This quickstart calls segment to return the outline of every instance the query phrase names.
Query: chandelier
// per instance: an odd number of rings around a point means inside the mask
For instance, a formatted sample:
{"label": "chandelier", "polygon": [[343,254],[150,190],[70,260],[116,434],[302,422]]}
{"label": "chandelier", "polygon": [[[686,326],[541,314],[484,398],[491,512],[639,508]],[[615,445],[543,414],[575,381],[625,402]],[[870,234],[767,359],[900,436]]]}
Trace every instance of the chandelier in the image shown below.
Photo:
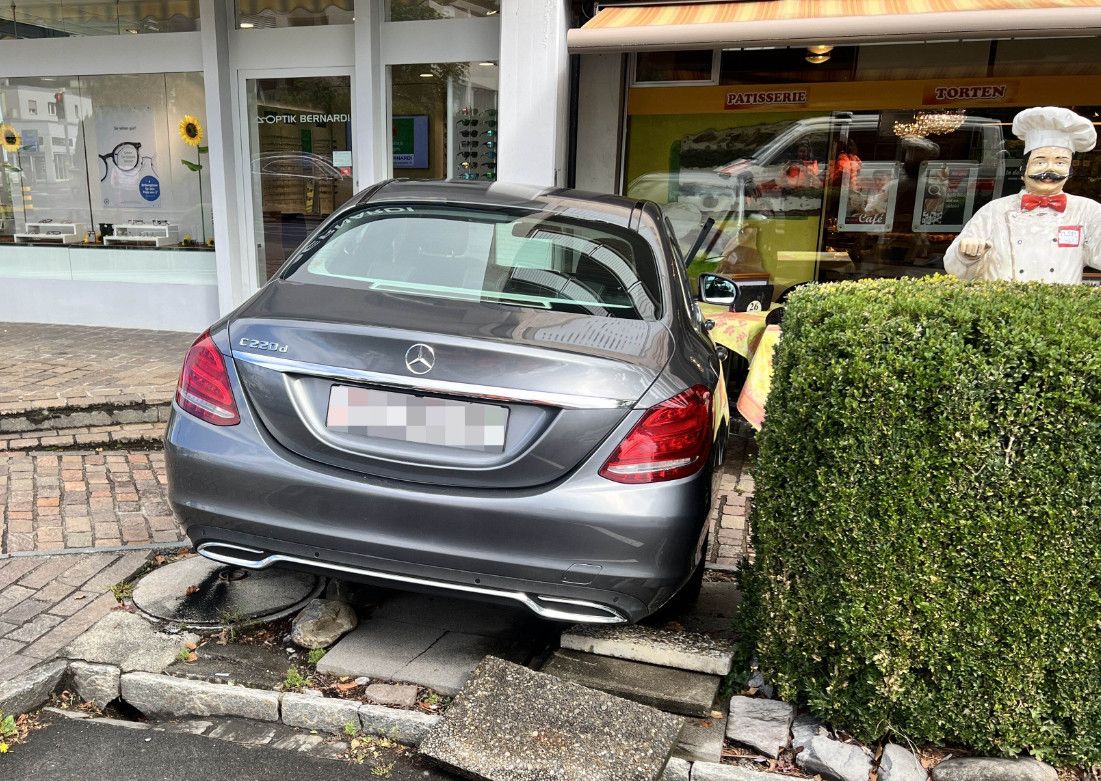
{"label": "chandelier", "polygon": [[927,137],[931,135],[942,135],[954,132],[960,128],[966,120],[966,116],[963,110],[956,111],[936,112],[917,112],[911,122],[896,121],[893,128],[895,135],[900,137],[911,136]]}

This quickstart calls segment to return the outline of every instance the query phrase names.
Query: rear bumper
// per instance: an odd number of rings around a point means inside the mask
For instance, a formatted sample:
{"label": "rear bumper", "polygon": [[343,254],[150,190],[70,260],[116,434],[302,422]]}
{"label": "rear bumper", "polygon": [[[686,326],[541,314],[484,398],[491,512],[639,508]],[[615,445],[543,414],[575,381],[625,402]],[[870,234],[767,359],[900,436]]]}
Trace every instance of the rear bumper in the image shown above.
{"label": "rear bumper", "polygon": [[[521,603],[551,619],[578,621],[637,621],[659,608],[686,580],[701,555],[711,494],[711,469],[680,481],[634,486],[613,483],[594,474],[608,453],[599,452],[566,479],[541,488],[500,490],[442,489],[397,481],[373,479],[304,459],[277,445],[256,423],[245,406],[239,426],[214,427],[174,408],[165,440],[170,502],[192,542],[210,557],[249,566],[287,565],[317,569],[353,579],[388,582],[396,586],[439,588]],[[609,451],[636,421],[632,414],[610,439]]]}

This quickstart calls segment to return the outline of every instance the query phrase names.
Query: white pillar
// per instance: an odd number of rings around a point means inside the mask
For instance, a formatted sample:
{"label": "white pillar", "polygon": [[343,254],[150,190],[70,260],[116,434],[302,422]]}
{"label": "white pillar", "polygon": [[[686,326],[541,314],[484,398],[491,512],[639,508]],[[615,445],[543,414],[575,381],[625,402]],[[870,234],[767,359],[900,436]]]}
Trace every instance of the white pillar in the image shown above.
{"label": "white pillar", "polygon": [[220,0],[200,0],[201,40],[206,109],[206,145],[208,149],[206,164],[209,170],[216,256],[219,310],[222,315],[229,312],[247,296],[247,276],[244,264],[252,260],[242,252],[242,226],[238,206],[240,199],[241,176],[249,175],[249,169],[239,172],[237,149],[233,128],[236,107],[234,99],[236,74],[230,64],[228,31],[234,27],[233,4]]}
{"label": "white pillar", "polygon": [[569,59],[566,44],[566,35],[569,23],[566,0],[501,0],[501,19],[498,180],[547,186],[564,185],[567,141]]}
{"label": "white pillar", "polygon": [[575,186],[580,189],[602,192],[619,192],[622,131],[623,126],[624,54],[582,54],[580,61],[578,106],[577,149]]}
{"label": "white pillar", "polygon": [[358,191],[389,176],[388,158],[390,138],[387,116],[387,72],[382,60],[381,32],[384,12],[384,0],[356,0],[354,21],[355,59],[352,102],[353,120],[353,175],[354,187]]}

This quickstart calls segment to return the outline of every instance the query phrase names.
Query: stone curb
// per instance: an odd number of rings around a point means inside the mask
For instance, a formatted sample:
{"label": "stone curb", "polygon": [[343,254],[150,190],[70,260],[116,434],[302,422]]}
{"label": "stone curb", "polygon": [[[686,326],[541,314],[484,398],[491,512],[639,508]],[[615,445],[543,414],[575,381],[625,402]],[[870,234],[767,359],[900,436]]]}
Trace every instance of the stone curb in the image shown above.
{"label": "stone curb", "polygon": [[258,721],[279,722],[288,726],[341,734],[349,722],[365,733],[386,737],[415,747],[440,719],[439,715],[311,695],[277,692],[227,684],[212,683],[147,672],[122,673],[117,666],[59,659],[38,666],[0,685],[0,713],[18,715],[41,707],[63,682],[73,685],[79,696],[102,706],[118,697],[147,716],[171,719],[197,718],[206,716],[237,717]]}
{"label": "stone curb", "polygon": [[172,401],[172,396],[166,398],[136,399],[131,398],[126,401],[77,404],[65,402],[51,406],[20,410],[10,410],[0,415],[0,434],[17,434],[27,432],[46,431],[146,423],[163,423],[167,421]]}

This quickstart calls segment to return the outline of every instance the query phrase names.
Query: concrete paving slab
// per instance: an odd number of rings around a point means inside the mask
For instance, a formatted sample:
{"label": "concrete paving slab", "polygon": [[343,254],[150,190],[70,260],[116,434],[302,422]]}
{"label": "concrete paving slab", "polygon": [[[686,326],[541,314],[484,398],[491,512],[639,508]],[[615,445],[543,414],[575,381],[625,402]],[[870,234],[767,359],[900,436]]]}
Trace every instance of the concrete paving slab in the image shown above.
{"label": "concrete paving slab", "polygon": [[649,707],[579,686],[490,656],[481,663],[449,709],[421,744],[421,753],[469,777],[498,781],[653,781],[659,778],[682,725],[681,719]]}
{"label": "concrete paving slab", "polygon": [[108,614],[62,652],[62,656],[88,662],[117,665],[123,672],[141,671],[157,673],[164,671],[174,660],[187,642],[198,642],[199,636],[189,633],[169,634],[158,631],[157,627],[144,617],[123,611],[115,611]]}
{"label": "concrete paving slab", "polygon": [[530,655],[529,647],[525,642],[458,632],[447,632],[428,649],[396,674],[397,679],[414,682],[446,695],[456,694],[480,662],[489,654],[517,663],[525,663]]}
{"label": "concrete paving slab", "polygon": [[673,756],[692,762],[721,762],[726,726],[726,716],[716,718],[688,718],[673,751]]}
{"label": "concrete paving slab", "polygon": [[669,712],[698,717],[709,716],[721,681],[720,677],[569,650],[557,650],[543,668],[543,672],[591,688],[597,689]]}
{"label": "concrete paving slab", "polygon": [[294,613],[324,589],[324,581],[315,575],[283,569],[249,570],[222,565],[199,556],[192,556],[155,569],[141,579],[134,590],[133,599],[139,610],[155,618],[195,627],[213,627],[260,619],[269,620]]}
{"label": "concrete paving slab", "polygon": [[612,626],[600,625],[576,625],[562,635],[561,644],[563,648],[606,656],[719,676],[726,675],[730,670],[734,651],[733,644],[700,633],[675,631],[639,625]]}
{"label": "concrete paving slab", "polygon": [[317,668],[321,673],[357,677],[363,676],[376,680],[414,683],[450,695],[455,694],[482,659],[489,654],[524,664],[537,652],[545,648],[556,634],[555,627],[510,608],[426,595],[390,593],[372,615],[334,645],[318,663]]}
{"label": "concrete paving slab", "polygon": [[366,621],[335,644],[316,665],[320,673],[388,680],[404,680],[396,676],[401,670],[426,651],[444,634],[444,630],[425,624],[414,624],[392,620],[373,618]]}

